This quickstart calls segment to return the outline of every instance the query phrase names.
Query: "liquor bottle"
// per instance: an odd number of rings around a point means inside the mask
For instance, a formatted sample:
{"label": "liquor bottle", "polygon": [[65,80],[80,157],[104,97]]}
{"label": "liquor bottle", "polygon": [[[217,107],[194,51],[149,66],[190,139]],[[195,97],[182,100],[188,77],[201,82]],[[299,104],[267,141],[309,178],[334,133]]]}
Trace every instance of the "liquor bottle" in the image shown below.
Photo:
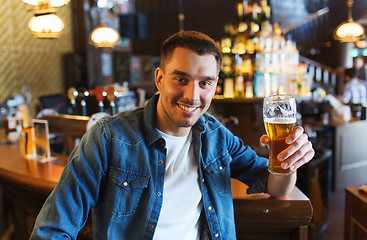
{"label": "liquor bottle", "polygon": [[235,90],[234,93],[234,97],[246,98],[245,97],[245,87],[244,76],[242,75],[238,75],[237,77],[236,75],[235,83],[235,87],[234,85]]}
{"label": "liquor bottle", "polygon": [[247,8],[248,4],[247,0],[243,0],[245,1],[241,1],[236,4],[236,11],[237,13],[234,21],[234,30],[232,34],[233,38],[233,42],[232,53],[235,54],[243,54],[246,52],[245,45],[246,40],[245,33],[248,30],[249,26],[249,22],[247,18],[247,16],[245,16],[245,9]]}
{"label": "liquor bottle", "polygon": [[247,1],[240,1],[242,2],[238,2],[236,6],[237,6],[237,14],[235,22],[237,30],[236,33],[239,34],[245,32],[248,28],[248,24],[244,16],[245,12],[245,7],[247,7]]}
{"label": "liquor bottle", "polygon": [[233,98],[234,96],[234,89],[233,68],[232,59],[231,55],[227,54],[224,54],[223,57],[223,63],[222,72],[224,73],[223,90],[223,96],[226,98]]}
{"label": "liquor bottle", "polygon": [[220,96],[222,96],[224,91],[223,92],[224,86],[224,80],[226,76],[222,69],[220,69],[218,80],[216,88],[215,95]]}
{"label": "liquor bottle", "polygon": [[232,39],[231,30],[233,26],[229,24],[226,24],[224,28],[225,28],[225,34],[224,38],[221,39],[220,44],[220,48],[223,55],[228,54],[230,54],[232,51]]}
{"label": "liquor bottle", "polygon": [[270,74],[271,83],[270,84],[270,91],[271,95],[279,94],[278,93],[278,76],[277,74],[273,72],[273,73]]}
{"label": "liquor bottle", "polygon": [[235,63],[235,68],[234,75],[235,73],[234,79],[235,77],[234,93],[234,97],[245,97],[245,93],[244,78],[242,74],[243,74],[242,63],[243,62],[242,59],[241,55],[237,54],[234,55]]}
{"label": "liquor bottle", "polygon": [[264,73],[264,89],[265,97],[272,95],[271,94],[271,74],[269,73]]}
{"label": "liquor bottle", "polygon": [[252,25],[251,28],[252,33],[255,33],[259,31],[260,30],[260,26],[257,21],[258,17],[258,15],[261,11],[261,9],[258,3],[256,2],[255,1],[252,5],[252,14],[248,15],[251,17],[251,21],[250,19]]}
{"label": "liquor bottle", "polygon": [[232,75],[227,75],[225,79],[224,80],[224,91],[223,96],[226,98],[233,98],[234,96],[234,80]]}
{"label": "liquor bottle", "polygon": [[245,87],[245,98],[252,98],[253,96],[253,84],[254,86],[253,79],[253,73],[254,69],[253,65],[254,59],[255,54],[246,54],[243,59],[243,62],[242,73],[244,77]]}
{"label": "liquor bottle", "polygon": [[244,35],[245,34],[239,34],[234,37],[233,42],[232,53],[235,54],[245,54],[246,52],[246,39]]}
{"label": "liquor bottle", "polygon": [[268,21],[270,22],[270,17],[271,9],[269,5],[268,5],[266,0],[261,0],[259,5],[255,6],[257,7],[257,15],[255,20],[257,24],[261,27],[263,23],[263,22]]}
{"label": "liquor bottle", "polygon": [[22,105],[18,106],[18,109],[21,114],[22,122],[22,128],[19,140],[21,152],[24,157],[30,158],[34,158],[36,153],[35,138],[34,130],[32,122],[32,119],[27,105],[23,104],[25,105]]}
{"label": "liquor bottle", "polygon": [[245,86],[246,86],[245,95],[246,98],[253,98],[254,94],[253,96],[253,81],[249,80],[250,81],[246,81]]}
{"label": "liquor bottle", "polygon": [[265,82],[264,73],[260,72],[262,71],[257,71],[254,76],[254,96],[257,97],[262,98],[260,97],[265,97]]}

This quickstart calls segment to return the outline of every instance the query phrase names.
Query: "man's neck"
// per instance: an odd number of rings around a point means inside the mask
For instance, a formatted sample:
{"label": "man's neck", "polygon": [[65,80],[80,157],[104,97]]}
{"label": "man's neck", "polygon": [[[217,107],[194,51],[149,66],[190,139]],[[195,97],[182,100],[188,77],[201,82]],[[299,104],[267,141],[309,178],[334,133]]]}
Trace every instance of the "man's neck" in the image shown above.
{"label": "man's neck", "polygon": [[157,129],[163,132],[168,135],[175,136],[179,137],[186,136],[188,135],[192,127],[182,128],[184,127],[182,127],[178,129],[172,130],[167,127],[159,126],[157,124]]}

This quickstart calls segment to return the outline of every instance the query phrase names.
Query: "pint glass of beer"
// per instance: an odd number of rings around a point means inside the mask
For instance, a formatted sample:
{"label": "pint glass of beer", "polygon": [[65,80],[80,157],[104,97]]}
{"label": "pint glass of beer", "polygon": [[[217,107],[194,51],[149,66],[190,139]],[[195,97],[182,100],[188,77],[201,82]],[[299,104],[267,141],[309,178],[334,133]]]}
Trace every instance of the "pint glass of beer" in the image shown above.
{"label": "pint glass of beer", "polygon": [[288,175],[294,172],[289,169],[285,169],[281,168],[281,162],[277,160],[277,155],[289,146],[285,142],[286,137],[292,132],[296,122],[296,105],[295,98],[290,95],[274,95],[264,98],[263,109],[263,116],[265,127],[268,137],[270,137],[269,148],[269,164],[268,169],[270,173],[280,175]]}

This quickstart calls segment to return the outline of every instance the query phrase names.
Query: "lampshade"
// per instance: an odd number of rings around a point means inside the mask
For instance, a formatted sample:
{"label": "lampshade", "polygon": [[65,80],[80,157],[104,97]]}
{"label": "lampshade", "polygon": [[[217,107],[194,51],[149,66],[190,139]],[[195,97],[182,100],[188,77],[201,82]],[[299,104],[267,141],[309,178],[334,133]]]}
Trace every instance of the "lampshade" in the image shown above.
{"label": "lampshade", "polygon": [[351,8],[353,4],[353,0],[347,0],[348,12],[348,20],[342,23],[335,29],[334,34],[334,39],[338,40],[341,42],[355,42],[361,39],[365,38],[365,31],[362,25],[357,22],[353,21],[352,17]]}
{"label": "lampshade", "polygon": [[113,47],[117,44],[120,39],[120,34],[114,29],[105,25],[101,25],[103,26],[96,27],[90,34],[89,41],[90,44],[95,46],[96,47]]}
{"label": "lampshade", "polygon": [[33,34],[35,38],[59,38],[61,35],[61,33],[64,28],[64,23],[62,19],[55,14],[55,10],[51,8],[47,8],[49,9],[35,11],[34,15],[32,17],[29,21],[28,23],[28,27]]}
{"label": "lampshade", "polygon": [[356,42],[356,47],[361,48],[366,48],[367,46],[367,39],[363,39]]}
{"label": "lampshade", "polygon": [[334,33],[334,38],[342,42],[355,42],[361,39],[365,38],[365,31],[362,25],[352,20],[348,20],[348,21],[341,23],[336,29]]}
{"label": "lampshade", "polygon": [[51,7],[60,7],[65,5],[69,3],[70,0],[21,0],[25,3],[30,4],[36,6],[37,6],[41,5],[46,4]]}

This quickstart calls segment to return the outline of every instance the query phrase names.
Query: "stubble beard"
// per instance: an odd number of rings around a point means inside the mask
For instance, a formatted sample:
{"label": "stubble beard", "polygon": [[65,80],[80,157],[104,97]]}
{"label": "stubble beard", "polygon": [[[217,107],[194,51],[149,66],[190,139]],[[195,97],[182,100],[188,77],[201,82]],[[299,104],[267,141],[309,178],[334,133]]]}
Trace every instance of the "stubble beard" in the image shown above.
{"label": "stubble beard", "polygon": [[[190,117],[187,118],[191,119],[188,121],[185,121],[186,118],[184,117],[183,121],[181,121],[175,118],[176,113],[169,114],[169,113],[165,107],[162,101],[161,104],[161,105],[164,112],[167,117],[171,122],[174,125],[178,127],[188,128],[193,126],[201,116],[202,114],[198,117],[194,116]],[[177,104],[175,101],[172,105],[178,108]],[[202,107],[200,107],[199,110],[202,111]],[[194,120],[191,121],[189,121],[194,118],[195,118],[195,122]]]}

